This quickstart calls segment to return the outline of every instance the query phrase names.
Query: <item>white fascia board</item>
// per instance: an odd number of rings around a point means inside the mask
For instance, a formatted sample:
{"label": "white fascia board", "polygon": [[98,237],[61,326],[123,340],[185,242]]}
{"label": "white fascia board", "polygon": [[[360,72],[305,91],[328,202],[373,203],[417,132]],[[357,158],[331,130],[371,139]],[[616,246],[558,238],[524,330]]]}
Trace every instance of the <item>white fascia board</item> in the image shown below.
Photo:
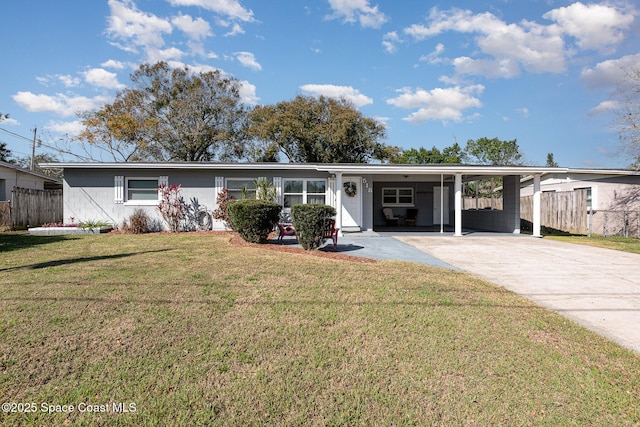
{"label": "white fascia board", "polygon": [[546,168],[532,167],[510,166],[479,166],[457,165],[437,165],[433,164],[425,165],[372,165],[370,164],[362,165],[325,164],[316,166],[319,171],[326,171],[332,173],[363,173],[386,174],[441,174],[450,175],[455,174],[489,176],[502,175],[519,175],[538,174],[554,172],[566,172],[566,168]]}
{"label": "white fascia board", "polygon": [[397,164],[329,164],[287,163],[225,163],[203,162],[68,162],[60,162],[56,163],[42,163],[40,167],[71,169],[155,169],[226,170],[312,170],[333,173],[358,174],[394,174],[436,175],[440,174],[451,175],[459,173],[465,175],[493,176],[500,175],[526,175],[552,173],[567,173],[567,168],[528,167],[524,166],[493,166],[461,165],[443,165],[429,164],[425,165]]}
{"label": "white fascia board", "polygon": [[217,170],[317,170],[314,164],[263,163],[218,163],[196,162],[94,162],[83,163],[81,162],[60,162],[58,163],[42,163],[41,166],[45,167],[69,169],[146,169],[150,170],[159,169]]}

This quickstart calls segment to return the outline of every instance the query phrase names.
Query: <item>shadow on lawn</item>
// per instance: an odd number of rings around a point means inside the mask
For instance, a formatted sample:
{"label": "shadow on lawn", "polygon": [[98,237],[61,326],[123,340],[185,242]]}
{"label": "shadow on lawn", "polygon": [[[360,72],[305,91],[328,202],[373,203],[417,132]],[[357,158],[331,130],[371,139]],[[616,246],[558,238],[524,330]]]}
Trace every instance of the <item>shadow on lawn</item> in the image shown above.
{"label": "shadow on lawn", "polygon": [[68,236],[60,235],[41,236],[31,235],[24,233],[0,233],[0,253],[23,249],[40,245],[49,244],[71,239],[74,239]]}
{"label": "shadow on lawn", "polygon": [[23,269],[38,269],[78,263],[111,259],[116,259],[128,257],[136,255],[152,253],[165,252],[173,249],[160,249],[158,250],[154,250],[137,252],[118,254],[87,257],[80,257],[60,260],[56,260],[33,264],[4,268],[0,268],[0,272],[5,271],[9,271]]}

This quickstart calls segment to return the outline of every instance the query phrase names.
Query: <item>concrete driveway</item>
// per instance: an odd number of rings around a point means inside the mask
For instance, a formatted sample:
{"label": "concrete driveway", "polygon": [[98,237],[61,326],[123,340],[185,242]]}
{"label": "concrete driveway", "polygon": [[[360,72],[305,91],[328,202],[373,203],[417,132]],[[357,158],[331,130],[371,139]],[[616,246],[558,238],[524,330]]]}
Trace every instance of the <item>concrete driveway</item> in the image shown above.
{"label": "concrete driveway", "polygon": [[640,353],[640,255],[525,236],[470,236],[461,237],[419,236],[401,236],[396,238],[460,269],[481,277],[526,297],[544,307],[551,309],[576,321],[583,326],[635,351]]}

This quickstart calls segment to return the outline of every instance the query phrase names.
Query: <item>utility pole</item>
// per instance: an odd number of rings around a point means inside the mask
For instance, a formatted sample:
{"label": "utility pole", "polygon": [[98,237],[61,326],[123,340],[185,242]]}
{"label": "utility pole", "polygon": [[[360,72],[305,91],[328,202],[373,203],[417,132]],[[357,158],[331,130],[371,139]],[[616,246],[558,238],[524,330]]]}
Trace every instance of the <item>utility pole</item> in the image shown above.
{"label": "utility pole", "polygon": [[35,152],[37,137],[37,127],[34,127],[33,133],[32,151],[30,165],[30,170],[34,172],[35,166]]}

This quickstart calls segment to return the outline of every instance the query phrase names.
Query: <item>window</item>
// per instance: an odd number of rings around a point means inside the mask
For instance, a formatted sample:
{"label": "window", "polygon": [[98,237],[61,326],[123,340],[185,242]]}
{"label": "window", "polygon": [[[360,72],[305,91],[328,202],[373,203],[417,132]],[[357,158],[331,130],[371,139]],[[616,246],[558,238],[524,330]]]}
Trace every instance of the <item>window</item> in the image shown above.
{"label": "window", "polygon": [[295,205],[300,204],[326,204],[326,192],[327,184],[325,180],[300,179],[298,180],[284,180],[284,208],[290,208]]}
{"label": "window", "polygon": [[127,201],[148,201],[157,202],[159,199],[158,192],[159,182],[158,178],[128,178],[126,182],[126,189]]}
{"label": "window", "polygon": [[235,178],[231,179],[227,179],[227,183],[226,187],[230,195],[231,195],[237,199],[241,199],[246,198],[251,199],[255,199],[256,196],[255,179],[249,178]]}
{"label": "window", "polygon": [[382,191],[383,202],[383,206],[414,206],[414,188],[383,188]]}

